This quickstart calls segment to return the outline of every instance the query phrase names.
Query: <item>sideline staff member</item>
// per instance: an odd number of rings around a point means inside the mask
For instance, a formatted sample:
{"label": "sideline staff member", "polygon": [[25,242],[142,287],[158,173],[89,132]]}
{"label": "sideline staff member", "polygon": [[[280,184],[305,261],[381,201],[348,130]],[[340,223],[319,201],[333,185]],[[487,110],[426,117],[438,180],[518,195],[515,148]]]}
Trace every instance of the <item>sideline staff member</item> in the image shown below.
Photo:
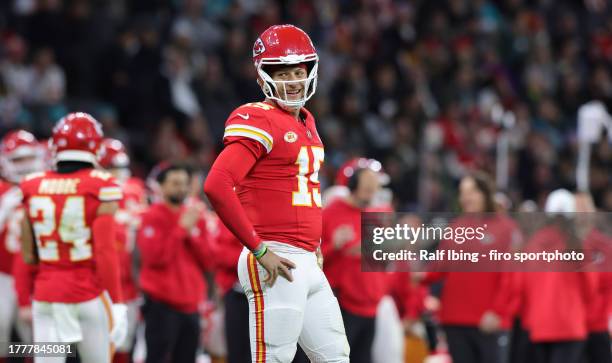
{"label": "sideline staff member", "polygon": [[202,271],[209,268],[213,253],[207,240],[206,229],[206,222],[203,217],[204,205],[200,201],[185,203],[190,187],[190,174],[188,168],[173,163],[160,171],[157,178],[162,194],[162,201],[154,204],[144,213],[137,240],[142,259],[142,267],[140,275],[140,284],[145,296],[145,303],[143,313],[146,325],[145,336],[147,352],[146,363],[153,363],[170,361],[176,363],[194,363],[196,356],[200,331],[198,305],[205,298],[206,286]]}

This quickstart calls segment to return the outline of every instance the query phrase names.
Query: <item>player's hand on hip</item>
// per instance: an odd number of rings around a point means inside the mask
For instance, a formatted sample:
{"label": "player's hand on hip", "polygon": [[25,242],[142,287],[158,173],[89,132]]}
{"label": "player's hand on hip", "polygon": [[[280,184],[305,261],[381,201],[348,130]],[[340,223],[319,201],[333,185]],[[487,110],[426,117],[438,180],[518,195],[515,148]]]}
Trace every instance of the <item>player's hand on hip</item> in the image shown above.
{"label": "player's hand on hip", "polygon": [[269,249],[265,254],[258,259],[259,262],[264,268],[267,271],[268,275],[265,279],[264,282],[270,286],[273,286],[276,280],[279,275],[291,282],[293,281],[291,270],[295,268],[295,264],[291,261],[285,258],[279,256]]}
{"label": "player's hand on hip", "polygon": [[320,246],[318,246],[315,252],[317,260],[317,263],[320,269],[323,269],[324,259]]}

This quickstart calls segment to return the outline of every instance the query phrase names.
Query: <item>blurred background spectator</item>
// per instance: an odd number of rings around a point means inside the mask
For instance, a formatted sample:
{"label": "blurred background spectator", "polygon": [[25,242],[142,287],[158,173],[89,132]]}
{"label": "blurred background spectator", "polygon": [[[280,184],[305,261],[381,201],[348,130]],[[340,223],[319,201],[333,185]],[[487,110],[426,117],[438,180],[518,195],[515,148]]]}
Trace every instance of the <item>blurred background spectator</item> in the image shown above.
{"label": "blurred background spectator", "polygon": [[[316,97],[308,105],[315,115],[326,146],[326,163],[320,179],[327,187],[339,166],[355,155],[378,158],[388,173],[397,209],[424,211],[456,209],[454,191],[461,177],[477,167],[495,175],[496,146],[500,129],[493,121],[492,110],[496,104],[515,116],[515,123],[509,132],[508,184],[502,187],[516,208],[526,198],[541,204],[547,193],[559,187],[574,188],[577,151],[576,122],[578,108],[588,100],[599,99],[612,111],[612,5],[607,1],[497,0],[362,0],[358,1],[190,0],[160,1],[138,0],[6,0],[0,6],[0,135],[15,127],[25,127],[43,138],[49,136],[52,124],[67,110],[80,109],[90,112],[104,123],[106,134],[123,140],[133,153],[134,173],[142,175],[160,159],[188,159],[205,171],[220,148],[224,121],[234,107],[261,97],[251,59],[251,46],[257,35],[271,24],[289,22],[301,27],[311,35],[322,60]],[[604,139],[592,149],[591,188],[597,207],[612,211],[612,147]]]}

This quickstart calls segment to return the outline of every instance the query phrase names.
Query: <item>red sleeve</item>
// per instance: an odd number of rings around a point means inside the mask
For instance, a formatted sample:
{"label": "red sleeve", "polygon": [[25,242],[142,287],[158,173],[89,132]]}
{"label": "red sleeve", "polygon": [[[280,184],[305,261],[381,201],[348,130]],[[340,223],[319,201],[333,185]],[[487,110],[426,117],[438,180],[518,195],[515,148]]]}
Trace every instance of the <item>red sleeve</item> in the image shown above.
{"label": "red sleeve", "polygon": [[204,190],[210,202],[221,220],[228,228],[245,246],[251,250],[255,250],[261,242],[246,214],[234,190],[234,186],[241,182],[258,160],[248,145],[256,142],[243,139],[239,141],[231,143],[223,150],[214,163],[206,179]]}
{"label": "red sleeve", "polygon": [[[106,172],[95,170],[90,174],[92,176],[90,180],[95,180],[94,189],[95,197],[102,202],[111,202],[115,201],[120,202],[123,198],[123,193],[122,189],[116,181],[111,175]],[[96,175],[100,175],[100,177],[96,177]],[[109,178],[107,179],[101,179],[103,178]]]}
{"label": "red sleeve", "polygon": [[113,302],[122,302],[123,300],[120,284],[120,273],[118,252],[116,248],[115,237],[115,225],[114,216],[110,214],[106,214],[97,217],[94,221],[93,226],[94,245],[96,260],[96,271],[102,286],[109,294]]}
{"label": "red sleeve", "polygon": [[499,276],[497,289],[497,293],[494,298],[492,309],[496,314],[502,317],[510,317],[514,315],[518,309],[518,304],[520,304],[520,286],[515,272],[498,272]]}
{"label": "red sleeve", "polygon": [[243,145],[247,147],[258,159],[271,152],[274,145],[272,126],[267,112],[275,107],[264,103],[258,103],[244,105],[236,109],[231,113],[226,122],[223,138],[223,142],[226,147],[230,144],[237,142],[244,142]]}
{"label": "red sleeve", "polygon": [[419,317],[425,309],[424,305],[424,301],[428,294],[428,289],[424,286],[414,286],[411,281],[411,276],[409,272],[397,272],[393,278],[391,289],[391,296],[395,301],[399,314],[402,319],[415,319]]}
{"label": "red sleeve", "polygon": [[603,296],[606,309],[606,312],[608,312],[608,315],[612,316],[612,272],[600,272],[600,289]]}
{"label": "red sleeve", "polygon": [[580,272],[580,276],[582,284],[582,291],[583,299],[588,305],[596,299],[599,281],[599,276],[597,272]]}
{"label": "red sleeve", "polygon": [[411,288],[410,273],[398,272],[393,274],[391,285],[390,294],[394,300],[399,314],[402,319],[408,315],[408,308],[411,304],[410,301],[412,297]]}
{"label": "red sleeve", "polygon": [[38,269],[38,265],[32,265],[26,264],[21,255],[21,253],[15,253],[13,261],[12,274],[14,278],[14,284],[19,307],[31,306],[32,297],[34,286],[34,280]]}
{"label": "red sleeve", "polygon": [[165,224],[156,217],[154,210],[150,210],[142,216],[142,223],[138,232],[137,241],[143,266],[148,267],[161,267],[173,262],[180,245],[185,241],[188,236],[187,232],[184,228],[177,224],[172,227],[169,231],[165,230]]}

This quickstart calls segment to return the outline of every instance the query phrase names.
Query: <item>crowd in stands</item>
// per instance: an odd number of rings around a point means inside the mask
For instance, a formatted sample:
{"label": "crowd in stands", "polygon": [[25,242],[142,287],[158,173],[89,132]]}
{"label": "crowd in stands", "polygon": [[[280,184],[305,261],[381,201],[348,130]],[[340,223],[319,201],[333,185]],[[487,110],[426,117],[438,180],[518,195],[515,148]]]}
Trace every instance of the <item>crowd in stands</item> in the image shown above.
{"label": "crowd in stands", "polygon": [[[587,101],[600,100],[612,110],[612,5],[604,0],[564,1],[542,0],[418,0],[412,1],[366,0],[357,1],[189,0],[158,1],[144,0],[17,0],[0,2],[0,135],[19,126],[47,138],[56,119],[77,108],[89,111],[103,123],[106,136],[121,139],[131,151],[136,175],[144,175],[158,160],[187,159],[205,172],[220,149],[225,119],[236,106],[262,98],[252,61],[252,45],[257,35],[271,24],[294,23],[311,35],[321,59],[317,94],[307,105],[314,114],[326,147],[326,162],[321,181],[329,186],[338,167],[357,154],[379,159],[388,174],[398,210],[456,210],[454,194],[459,179],[470,169],[483,169],[495,175],[497,134],[501,131],[491,115],[495,104],[515,115],[515,125],[510,129],[509,182],[504,189],[515,210],[527,199],[541,205],[546,194],[557,187],[575,188],[575,169],[577,153],[576,122],[578,108]],[[604,137],[592,150],[591,189],[598,208],[612,211],[612,149]]]}

